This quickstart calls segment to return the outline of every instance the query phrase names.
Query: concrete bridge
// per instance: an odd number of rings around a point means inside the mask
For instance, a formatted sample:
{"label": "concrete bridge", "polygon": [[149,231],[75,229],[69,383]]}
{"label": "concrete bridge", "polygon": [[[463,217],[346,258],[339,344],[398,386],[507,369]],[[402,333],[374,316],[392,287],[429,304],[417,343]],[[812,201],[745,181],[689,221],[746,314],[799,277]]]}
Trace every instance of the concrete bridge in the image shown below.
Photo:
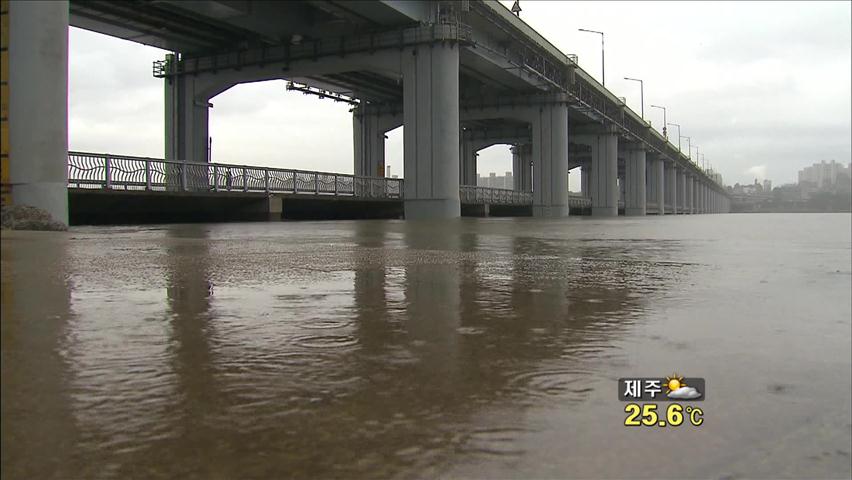
{"label": "concrete bridge", "polygon": [[450,218],[460,216],[465,187],[475,183],[476,151],[501,142],[513,145],[514,190],[529,193],[533,216],[558,217],[569,214],[568,171],[580,165],[584,196],[590,199],[592,216],[615,216],[622,200],[626,215],[728,212],[730,199],[722,186],[553,45],[496,1],[292,1],[222,0],[133,2],[88,0],[46,2],[8,2],[4,22],[8,21],[9,101],[9,181],[12,201],[44,207],[60,219],[67,220],[67,27],[71,25],[173,51],[152,68],[165,84],[166,161],[194,165],[208,162],[208,112],[211,98],[238,84],[275,79],[290,80],[288,88],[353,103],[354,177],[381,177],[384,172],[385,132],[404,125],[404,178],[401,193],[406,218]]}

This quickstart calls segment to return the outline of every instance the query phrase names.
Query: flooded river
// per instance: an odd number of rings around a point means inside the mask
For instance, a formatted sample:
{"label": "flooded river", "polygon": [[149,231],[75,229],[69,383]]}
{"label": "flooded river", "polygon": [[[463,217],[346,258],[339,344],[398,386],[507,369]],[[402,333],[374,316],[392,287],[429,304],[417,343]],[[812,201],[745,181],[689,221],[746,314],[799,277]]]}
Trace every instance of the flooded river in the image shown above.
{"label": "flooded river", "polygon": [[[849,214],[753,214],[599,219],[468,219],[439,223],[392,221],[302,222],[72,228],[68,233],[2,232],[2,478],[555,478],[578,477],[708,478],[849,477],[852,445],[852,292]],[[625,427],[625,403],[618,400],[617,379],[673,375],[706,378],[702,426]]]}

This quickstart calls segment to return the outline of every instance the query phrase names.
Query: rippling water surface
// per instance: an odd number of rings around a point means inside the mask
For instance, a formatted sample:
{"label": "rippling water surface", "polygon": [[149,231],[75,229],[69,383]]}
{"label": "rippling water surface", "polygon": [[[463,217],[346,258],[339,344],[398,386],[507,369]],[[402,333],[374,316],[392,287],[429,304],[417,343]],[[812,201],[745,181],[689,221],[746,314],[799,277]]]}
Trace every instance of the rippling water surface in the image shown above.
{"label": "rippling water surface", "polygon": [[[755,215],[754,214],[599,220],[471,219],[439,223],[387,221],[224,224],[71,229],[70,233],[2,232],[2,472],[4,478],[337,478],[792,477],[849,477],[852,436],[850,215]],[[674,372],[706,378],[705,424],[700,427],[624,428],[624,405],[616,397],[616,379],[627,376],[664,376]]]}

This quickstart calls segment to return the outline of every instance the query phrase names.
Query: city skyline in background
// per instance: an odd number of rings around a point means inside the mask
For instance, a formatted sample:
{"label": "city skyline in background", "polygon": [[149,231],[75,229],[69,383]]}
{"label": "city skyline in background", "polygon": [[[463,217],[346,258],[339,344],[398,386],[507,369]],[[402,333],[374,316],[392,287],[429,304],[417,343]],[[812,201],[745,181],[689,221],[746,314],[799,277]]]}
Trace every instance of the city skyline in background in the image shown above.
{"label": "city skyline in background", "polygon": [[[661,130],[662,112],[649,106],[656,103],[667,107],[667,121],[680,124],[682,132],[729,185],[771,178],[775,184],[796,183],[798,170],[815,163],[834,160],[842,163],[852,156],[850,129],[850,6],[846,3],[630,3],[539,2],[521,1],[521,18],[567,54],[578,54],[580,67],[600,81],[600,37],[576,31],[578,27],[606,31],[606,86],[639,114],[639,85],[622,77],[644,79],[645,118]],[[353,168],[351,106],[285,90],[285,80],[239,85],[214,98],[210,118],[213,161],[350,173]],[[165,51],[73,28],[70,32],[69,145],[71,149],[163,157],[164,132],[163,80],[151,77],[151,62],[164,58]],[[509,146],[497,145],[479,152],[478,174],[511,170]],[[402,128],[388,133],[386,163],[396,175],[402,176]],[[579,191],[579,175],[574,170],[569,183],[571,191]],[[677,128],[668,127],[669,139],[677,146]],[[683,18],[702,17],[702,21],[683,22]],[[658,24],[668,27],[661,33]]]}

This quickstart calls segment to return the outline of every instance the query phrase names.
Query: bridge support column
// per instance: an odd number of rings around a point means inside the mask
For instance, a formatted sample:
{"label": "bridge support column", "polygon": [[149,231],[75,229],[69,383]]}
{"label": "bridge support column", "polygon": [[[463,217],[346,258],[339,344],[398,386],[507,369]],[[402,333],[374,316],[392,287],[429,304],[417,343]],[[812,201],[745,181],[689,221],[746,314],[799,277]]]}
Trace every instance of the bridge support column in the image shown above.
{"label": "bridge support column", "polygon": [[581,167],[581,177],[580,181],[581,187],[581,197],[588,198],[590,194],[590,177],[591,169],[589,165],[583,164]]}
{"label": "bridge support column", "polygon": [[687,175],[686,182],[686,213],[691,214],[695,214],[694,205],[694,198],[693,194],[694,184],[694,177],[691,175]]}
{"label": "bridge support column", "polygon": [[712,210],[710,202],[710,190],[709,186],[705,184],[704,189],[704,194],[705,212],[708,213],[712,213]]}
{"label": "bridge support column", "polygon": [[456,218],[460,216],[459,177],[459,54],[458,45],[450,43],[414,48],[403,52],[404,140],[404,209],[406,219],[425,219]]}
{"label": "bridge support column", "polygon": [[465,139],[461,141],[460,160],[460,181],[461,185],[469,185],[476,186],[476,176],[478,152],[476,142]]}
{"label": "bridge support column", "polygon": [[678,211],[681,215],[686,213],[686,179],[685,170],[680,167],[676,167],[677,177],[677,195]]}
{"label": "bridge support column", "polygon": [[9,25],[4,35],[8,35],[8,65],[3,66],[4,80],[8,80],[8,91],[4,89],[4,96],[8,93],[8,121],[4,118],[4,127],[8,126],[8,139],[4,138],[4,153],[8,152],[9,157],[2,159],[4,172],[8,168],[8,181],[12,185],[11,204],[32,206],[45,210],[57,221],[68,225],[67,165],[68,119],[67,101],[69,4],[67,0],[51,2],[3,2],[8,10]]}
{"label": "bridge support column", "polygon": [[[165,160],[205,163],[209,161],[209,97],[204,93],[198,84],[202,79],[191,75],[179,75],[179,76],[165,78],[165,156]],[[166,56],[173,61],[174,56],[170,54]]]}
{"label": "bridge support column", "polygon": [[353,110],[353,134],[354,174],[362,176],[385,177],[385,133],[401,125],[401,116],[388,113],[381,113],[371,109],[365,105],[360,105]]}
{"label": "bridge support column", "polygon": [[640,148],[633,148],[628,151],[625,166],[626,193],[625,198],[625,215],[630,216],[644,216],[646,213],[646,153],[644,149]]}
{"label": "bridge support column", "polygon": [[657,157],[654,162],[656,193],[656,201],[658,208],[658,214],[663,216],[666,212],[666,208],[665,204],[666,194],[665,171],[665,162],[662,158]]}
{"label": "bridge support column", "polygon": [[593,216],[618,216],[618,200],[619,194],[617,178],[618,174],[618,137],[614,133],[606,132],[596,135],[577,137],[574,141],[591,145],[591,175],[589,187],[591,199]]}
{"label": "bridge support column", "polygon": [[532,155],[533,159],[533,215],[537,217],[563,217],[569,215],[568,196],[568,113],[567,106],[562,103],[553,103],[540,106],[538,113],[534,118],[532,131],[533,139]]}
{"label": "bridge support column", "polygon": [[520,144],[512,147],[513,161],[513,190],[531,192],[532,178],[532,166],[531,162],[532,154],[532,148],[531,144]]}
{"label": "bridge support column", "polygon": [[677,173],[674,164],[671,164],[667,164],[665,168],[666,170],[665,174],[666,180],[666,203],[670,205],[670,211],[667,213],[678,214],[677,201]]}

